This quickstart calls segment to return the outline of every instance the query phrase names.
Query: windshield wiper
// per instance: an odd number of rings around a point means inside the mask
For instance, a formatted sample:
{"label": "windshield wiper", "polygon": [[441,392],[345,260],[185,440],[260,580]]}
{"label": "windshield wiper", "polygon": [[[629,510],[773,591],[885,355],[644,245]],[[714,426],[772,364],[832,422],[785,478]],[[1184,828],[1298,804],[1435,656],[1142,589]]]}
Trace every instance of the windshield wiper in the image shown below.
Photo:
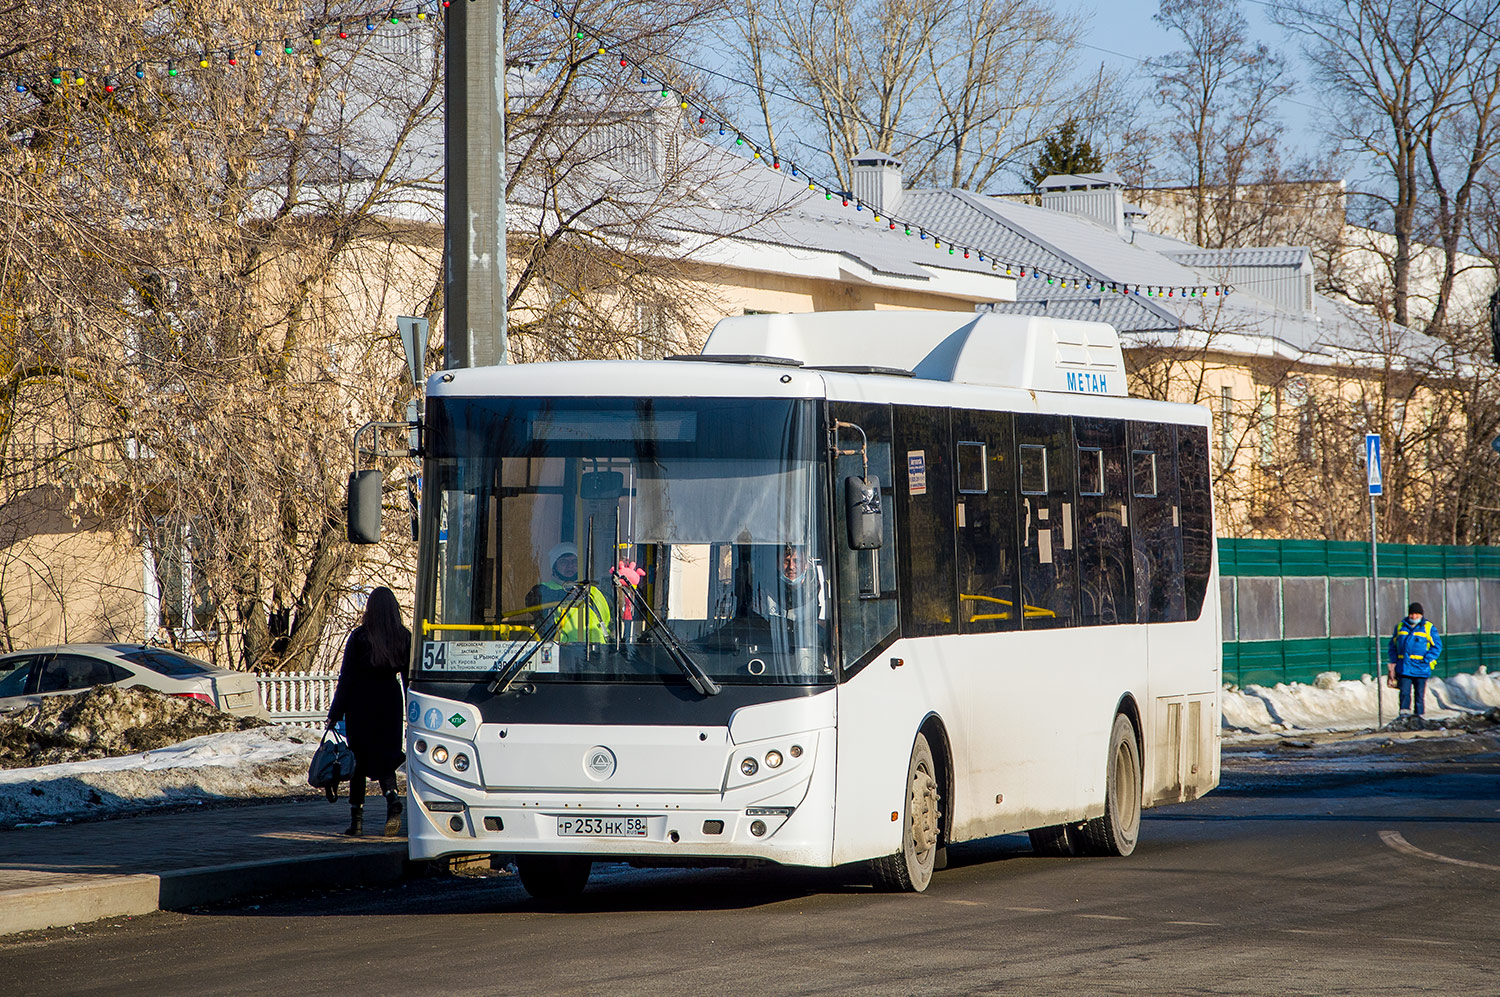
{"label": "windshield wiper", "polygon": [[625,591],[633,604],[640,609],[651,624],[646,632],[657,631],[662,634],[662,644],[668,655],[684,674],[695,691],[706,697],[719,694],[722,689],[690,655],[680,639],[661,619],[653,610],[646,599],[631,585],[619,576],[615,569],[611,569],[611,573],[616,579],[617,587]]}
{"label": "windshield wiper", "polygon": [[533,630],[534,636],[527,638],[515,651],[490,684],[488,689],[492,693],[502,693],[524,669],[536,652],[551,641],[564,621],[568,611],[578,604],[590,586],[586,583],[580,582],[575,584],[566,597],[556,605],[552,617],[541,632]]}

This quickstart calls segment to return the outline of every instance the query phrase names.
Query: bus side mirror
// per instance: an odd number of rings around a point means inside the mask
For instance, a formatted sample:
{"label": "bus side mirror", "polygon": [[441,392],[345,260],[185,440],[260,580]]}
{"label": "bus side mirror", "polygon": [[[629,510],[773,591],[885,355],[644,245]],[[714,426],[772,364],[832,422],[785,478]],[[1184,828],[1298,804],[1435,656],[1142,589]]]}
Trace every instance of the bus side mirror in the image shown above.
{"label": "bus side mirror", "polygon": [[872,550],[881,548],[883,544],[883,521],[881,507],[880,483],[877,477],[848,476],[844,482],[844,491],[849,549],[858,550]]}
{"label": "bus side mirror", "polygon": [[347,517],[348,541],[354,544],[375,544],[380,543],[383,481],[382,472],[376,468],[351,473],[348,480]]}

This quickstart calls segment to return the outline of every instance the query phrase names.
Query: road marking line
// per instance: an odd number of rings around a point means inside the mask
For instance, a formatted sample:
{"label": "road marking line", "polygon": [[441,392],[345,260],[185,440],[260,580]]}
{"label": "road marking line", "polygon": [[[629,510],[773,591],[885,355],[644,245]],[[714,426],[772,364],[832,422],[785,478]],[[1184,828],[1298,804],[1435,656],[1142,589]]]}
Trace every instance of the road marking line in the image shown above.
{"label": "road marking line", "polygon": [[1166,924],[1182,926],[1223,926],[1218,922],[1206,922],[1181,920],[1175,921],[1167,921]]}
{"label": "road marking line", "polygon": [[1337,934],[1336,932],[1328,931],[1304,929],[1289,929],[1281,928],[1279,929],[1273,929],[1283,933],[1288,933],[1306,935],[1326,935]]}
{"label": "road marking line", "polygon": [[1007,910],[1019,912],[1051,913],[1054,910],[1048,908],[1017,906],[1010,906],[1005,908]]}
{"label": "road marking line", "polygon": [[988,904],[981,902],[953,899],[952,899],[942,901],[948,904],[966,906],[985,906]]}
{"label": "road marking line", "polygon": [[1380,830],[1379,835],[1383,842],[1398,852],[1442,863],[1500,872],[1500,866],[1454,858],[1423,850],[1407,842],[1399,832],[1391,830]]}
{"label": "road marking line", "polygon": [[1131,920],[1131,918],[1123,916],[1096,914],[1079,914],[1075,917],[1091,919],[1115,920],[1120,921]]}

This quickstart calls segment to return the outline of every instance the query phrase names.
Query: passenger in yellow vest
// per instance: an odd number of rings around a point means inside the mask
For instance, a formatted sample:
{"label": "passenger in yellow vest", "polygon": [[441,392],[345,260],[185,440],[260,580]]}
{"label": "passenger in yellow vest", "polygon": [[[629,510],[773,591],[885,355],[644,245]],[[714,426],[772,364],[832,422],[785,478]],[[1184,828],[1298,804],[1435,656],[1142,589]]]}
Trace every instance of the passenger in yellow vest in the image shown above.
{"label": "passenger in yellow vest", "polygon": [[1408,614],[1397,626],[1390,641],[1389,652],[1390,669],[1388,683],[1400,689],[1400,716],[1412,714],[1421,718],[1425,712],[1425,687],[1434,670],[1434,665],[1442,651],[1442,641],[1433,623],[1425,619],[1421,603],[1414,602],[1409,605]]}
{"label": "passenger in yellow vest", "polygon": [[[568,598],[578,577],[578,554],[576,545],[564,542],[555,546],[548,552],[547,563],[551,577],[531,589],[527,596],[527,605],[542,605],[535,618],[538,629],[552,621],[560,604]],[[611,616],[608,600],[597,586],[589,584],[589,605],[586,613],[581,599],[567,610],[556,632],[555,640],[565,643],[579,642],[584,638],[585,620],[587,616],[587,639],[595,644],[607,640]]]}

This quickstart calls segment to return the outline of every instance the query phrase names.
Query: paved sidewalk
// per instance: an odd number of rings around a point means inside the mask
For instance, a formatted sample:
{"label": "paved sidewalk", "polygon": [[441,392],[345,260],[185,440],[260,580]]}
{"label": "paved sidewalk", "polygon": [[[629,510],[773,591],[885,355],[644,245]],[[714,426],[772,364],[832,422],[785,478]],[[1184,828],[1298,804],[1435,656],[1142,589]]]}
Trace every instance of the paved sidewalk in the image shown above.
{"label": "paved sidewalk", "polygon": [[383,838],[384,803],[375,797],[369,802],[366,838],[347,838],[340,833],[348,824],[349,808],[344,797],[333,805],[318,796],[223,805],[78,823],[0,831],[0,935],[223,900],[284,890],[381,883],[401,878],[407,866],[405,837]]}

